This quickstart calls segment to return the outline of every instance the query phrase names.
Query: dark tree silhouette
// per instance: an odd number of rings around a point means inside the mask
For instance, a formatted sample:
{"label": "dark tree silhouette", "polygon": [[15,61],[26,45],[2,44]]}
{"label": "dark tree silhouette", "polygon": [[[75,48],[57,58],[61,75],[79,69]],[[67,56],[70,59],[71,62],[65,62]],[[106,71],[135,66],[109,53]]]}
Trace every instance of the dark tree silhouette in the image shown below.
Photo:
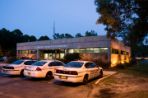
{"label": "dark tree silhouette", "polygon": [[49,40],[51,39],[47,36],[40,36],[39,40],[38,38],[39,41],[44,40]]}
{"label": "dark tree silhouette", "polygon": [[148,0],[95,0],[95,3],[97,7],[97,11],[100,15],[98,21],[97,19],[97,23],[100,23],[106,25],[107,36],[112,38],[121,37],[123,38],[124,43],[130,46],[131,48],[132,53],[132,57],[134,58],[137,51],[138,51],[137,49],[138,45],[148,33],[148,5]]}
{"label": "dark tree silhouette", "polygon": [[4,28],[0,29],[0,56],[3,55],[8,55],[15,56],[16,54],[16,43],[25,42],[36,41],[36,37],[32,35],[33,36],[25,35],[27,34],[23,35],[23,33],[18,29],[16,29],[12,31],[10,31]]}
{"label": "dark tree silhouette", "polygon": [[31,41],[36,41],[38,39],[33,35],[30,36],[30,41],[33,42]]}
{"label": "dark tree silhouette", "polygon": [[80,33],[78,33],[74,36],[77,38],[78,37],[82,37],[84,36]]}
{"label": "dark tree silhouette", "polygon": [[64,34],[55,33],[53,36],[53,39],[58,39],[69,38],[73,38],[73,36],[71,34],[65,33],[66,34],[62,33]]}
{"label": "dark tree silhouette", "polygon": [[87,31],[85,32],[85,36],[97,36],[97,33],[95,31],[91,30],[92,31]]}

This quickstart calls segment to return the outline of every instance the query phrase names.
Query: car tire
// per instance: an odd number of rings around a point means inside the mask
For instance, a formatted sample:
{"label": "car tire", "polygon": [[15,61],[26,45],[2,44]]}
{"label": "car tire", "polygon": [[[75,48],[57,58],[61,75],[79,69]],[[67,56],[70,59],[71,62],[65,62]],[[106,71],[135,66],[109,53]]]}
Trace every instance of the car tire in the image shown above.
{"label": "car tire", "polygon": [[48,80],[53,78],[53,76],[52,72],[48,72],[46,75],[45,79],[47,79]]}
{"label": "car tire", "polygon": [[99,77],[100,78],[104,77],[103,76],[103,70],[100,70]]}
{"label": "car tire", "polygon": [[83,79],[83,83],[84,85],[88,83],[88,75],[85,75]]}
{"label": "car tire", "polygon": [[21,70],[20,75],[22,77],[24,77],[24,70]]}

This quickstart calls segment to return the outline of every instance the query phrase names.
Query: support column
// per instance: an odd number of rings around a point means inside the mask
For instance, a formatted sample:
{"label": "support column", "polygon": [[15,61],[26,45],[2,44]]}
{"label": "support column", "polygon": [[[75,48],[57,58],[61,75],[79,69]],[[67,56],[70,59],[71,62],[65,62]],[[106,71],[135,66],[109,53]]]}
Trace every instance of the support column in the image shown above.
{"label": "support column", "polygon": [[40,53],[38,48],[37,51],[37,55],[36,56],[37,60],[40,59]]}
{"label": "support column", "polygon": [[19,58],[20,58],[19,50],[16,50],[16,57]]}

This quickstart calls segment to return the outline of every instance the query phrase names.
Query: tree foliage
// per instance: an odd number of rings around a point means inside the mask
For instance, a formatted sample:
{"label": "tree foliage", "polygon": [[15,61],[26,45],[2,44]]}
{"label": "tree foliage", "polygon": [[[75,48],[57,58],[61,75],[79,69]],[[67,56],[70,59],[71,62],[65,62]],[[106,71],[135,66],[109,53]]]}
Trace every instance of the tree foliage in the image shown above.
{"label": "tree foliage", "polygon": [[36,37],[32,35],[30,36],[25,34],[25,35],[18,29],[16,29],[12,31],[10,31],[4,28],[3,28],[1,29],[0,30],[0,47],[1,55],[16,55],[16,43],[25,42],[27,42],[36,41]]}
{"label": "tree foliage", "polygon": [[85,32],[85,36],[97,36],[97,33],[93,30],[89,31],[87,31]]}
{"label": "tree foliage", "polygon": [[59,39],[68,38],[72,38],[74,37],[70,34],[66,33],[61,34],[57,33],[54,33],[53,38],[54,39]]}
{"label": "tree foliage", "polygon": [[51,39],[47,36],[40,36],[39,40],[38,38],[39,41],[44,40],[49,40]]}
{"label": "tree foliage", "polygon": [[84,36],[80,33],[78,33],[74,36],[77,37],[75,38],[82,37]]}
{"label": "tree foliage", "polygon": [[97,23],[101,23],[105,25],[106,25],[107,36],[112,38],[121,37],[123,38],[124,43],[130,46],[131,46],[132,54],[133,58],[137,50],[136,50],[138,46],[138,45],[148,33],[148,0],[95,0],[95,3],[97,7],[97,12],[100,13],[100,17],[98,18]]}

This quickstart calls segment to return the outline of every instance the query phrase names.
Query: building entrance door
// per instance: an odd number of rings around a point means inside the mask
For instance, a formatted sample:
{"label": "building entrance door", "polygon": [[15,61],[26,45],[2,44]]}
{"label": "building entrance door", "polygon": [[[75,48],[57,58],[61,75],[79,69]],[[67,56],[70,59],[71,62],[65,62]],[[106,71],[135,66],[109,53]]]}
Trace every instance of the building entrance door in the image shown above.
{"label": "building entrance door", "polygon": [[42,50],[41,55],[42,53],[42,58],[45,59],[50,59],[48,60],[53,59],[59,59],[63,58],[64,55],[63,51],[61,51],[58,49],[54,50]]}
{"label": "building entrance door", "polygon": [[46,59],[50,59],[48,60],[53,59],[52,54],[53,53],[44,53],[44,57],[42,58]]}

